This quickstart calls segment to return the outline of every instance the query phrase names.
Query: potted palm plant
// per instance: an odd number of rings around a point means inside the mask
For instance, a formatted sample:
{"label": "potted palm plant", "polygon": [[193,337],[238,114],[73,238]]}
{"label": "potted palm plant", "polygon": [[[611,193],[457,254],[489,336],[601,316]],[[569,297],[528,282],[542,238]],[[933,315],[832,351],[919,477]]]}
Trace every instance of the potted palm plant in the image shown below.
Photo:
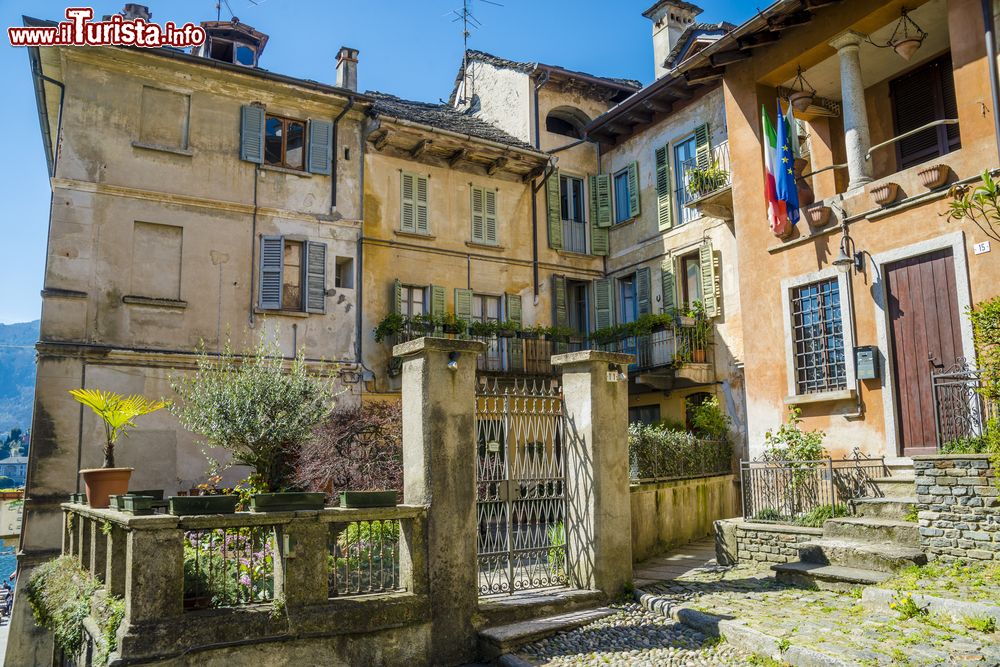
{"label": "potted palm plant", "polygon": [[133,469],[115,467],[115,447],[121,437],[128,437],[128,431],[135,426],[134,420],[140,416],[154,412],[166,406],[164,401],[152,401],[140,395],[123,396],[114,392],[107,392],[95,389],[76,389],[69,392],[77,401],[93,410],[101,419],[105,429],[104,464],[101,468],[83,469],[78,472],[83,476],[88,502],[92,508],[108,508],[110,495],[123,495],[127,493],[129,480]]}

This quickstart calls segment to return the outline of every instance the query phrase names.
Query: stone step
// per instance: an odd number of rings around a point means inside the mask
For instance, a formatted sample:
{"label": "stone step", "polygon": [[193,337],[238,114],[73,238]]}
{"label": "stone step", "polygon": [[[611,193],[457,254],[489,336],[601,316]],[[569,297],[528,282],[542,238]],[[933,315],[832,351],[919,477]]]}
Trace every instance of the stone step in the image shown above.
{"label": "stone step", "polygon": [[903,520],[918,501],[914,496],[907,498],[859,498],[851,501],[856,516],[870,518],[881,518]]}
{"label": "stone step", "polygon": [[849,539],[824,537],[817,540],[796,544],[802,562],[885,572],[897,572],[909,566],[926,564],[927,558],[921,549],[890,543],[872,543]]}
{"label": "stone step", "polygon": [[896,519],[861,517],[838,517],[827,520],[823,526],[825,538],[855,540],[876,543],[885,543],[889,542],[910,547],[919,547],[919,533],[917,524]]}
{"label": "stone step", "polygon": [[800,562],[774,564],[770,567],[775,573],[778,581],[794,585],[807,587],[814,586],[822,590],[845,591],[861,586],[867,586],[876,585],[885,581],[892,577],[891,573],[855,568]]}
{"label": "stone step", "polygon": [[873,478],[872,481],[878,489],[882,496],[888,498],[912,498],[915,494],[915,484],[913,476],[894,476],[890,477]]}
{"label": "stone step", "polygon": [[545,638],[560,632],[572,630],[614,613],[613,609],[602,607],[601,608],[579,611],[487,628],[478,632],[479,659],[489,661],[495,660],[502,655],[512,652],[525,645]]}
{"label": "stone step", "polygon": [[556,587],[527,591],[522,591],[512,595],[498,595],[479,598],[478,610],[483,619],[482,627],[490,627],[507,625],[536,618],[548,617],[580,610],[600,607],[606,603],[606,597],[599,591],[585,590],[562,587]]}

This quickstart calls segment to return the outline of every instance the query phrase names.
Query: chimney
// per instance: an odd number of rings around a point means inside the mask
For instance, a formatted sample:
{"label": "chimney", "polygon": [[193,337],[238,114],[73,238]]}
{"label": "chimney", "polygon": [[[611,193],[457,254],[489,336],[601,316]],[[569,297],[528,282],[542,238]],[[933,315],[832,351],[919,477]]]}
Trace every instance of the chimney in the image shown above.
{"label": "chimney", "polygon": [[655,66],[655,77],[658,79],[668,71],[664,64],[668,56],[685,30],[695,22],[695,17],[702,13],[702,9],[694,4],[680,0],[660,0],[642,14],[653,22],[653,42]]}
{"label": "chimney", "polygon": [[128,3],[124,5],[123,14],[126,19],[135,19],[140,18],[146,21],[148,21],[153,17],[147,6],[133,3]]}
{"label": "chimney", "polygon": [[353,91],[357,91],[357,67],[359,50],[344,46],[340,48],[337,57],[337,65],[336,86]]}

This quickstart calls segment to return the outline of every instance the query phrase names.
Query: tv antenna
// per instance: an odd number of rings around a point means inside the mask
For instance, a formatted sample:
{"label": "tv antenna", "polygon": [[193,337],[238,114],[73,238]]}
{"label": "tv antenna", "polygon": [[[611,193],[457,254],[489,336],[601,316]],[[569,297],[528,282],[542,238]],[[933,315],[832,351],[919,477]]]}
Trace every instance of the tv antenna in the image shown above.
{"label": "tv antenna", "polygon": [[[463,47],[463,73],[467,82],[466,87],[463,91],[463,97],[457,102],[464,103],[472,98],[471,90],[473,85],[472,75],[468,72],[468,41],[473,29],[481,29],[483,25],[472,12],[472,6],[473,0],[463,0],[463,8],[450,11],[453,23],[462,22]],[[490,0],[478,0],[484,3],[499,7],[504,7],[501,3]]]}
{"label": "tv antenna", "polygon": [[217,13],[217,21],[221,21],[221,10],[223,3],[229,13],[232,19],[235,15],[228,1],[229,0],[216,0],[215,4],[215,8]]}

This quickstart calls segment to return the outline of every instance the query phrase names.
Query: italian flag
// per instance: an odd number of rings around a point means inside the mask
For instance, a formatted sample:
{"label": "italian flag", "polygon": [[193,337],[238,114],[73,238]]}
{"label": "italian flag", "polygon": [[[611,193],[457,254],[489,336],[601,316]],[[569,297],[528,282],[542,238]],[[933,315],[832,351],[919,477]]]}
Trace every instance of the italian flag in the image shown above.
{"label": "italian flag", "polygon": [[762,104],[762,125],[765,139],[764,154],[766,173],[765,194],[768,212],[768,219],[772,232],[777,235],[784,235],[788,230],[789,221],[787,217],[786,204],[777,198],[775,163],[776,159],[777,139],[776,132]]}

